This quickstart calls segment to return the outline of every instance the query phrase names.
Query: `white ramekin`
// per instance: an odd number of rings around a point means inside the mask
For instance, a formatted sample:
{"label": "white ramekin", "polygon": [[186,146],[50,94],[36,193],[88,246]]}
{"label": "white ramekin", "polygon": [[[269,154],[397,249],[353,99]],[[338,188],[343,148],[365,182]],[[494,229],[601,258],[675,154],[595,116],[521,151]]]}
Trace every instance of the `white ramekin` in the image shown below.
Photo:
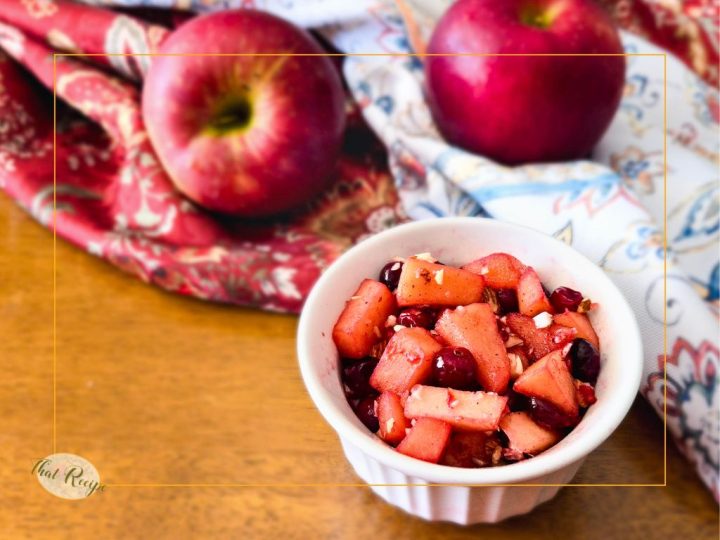
{"label": "white ramekin", "polygon": [[[320,278],[307,299],[299,323],[297,341],[299,362],[305,384],[317,408],[337,433],[346,456],[357,474],[384,500],[424,519],[448,521],[464,524],[493,522],[528,512],[557,493],[561,484],[569,483],[587,455],[607,439],[626,415],[639,388],[642,364],[642,344],[633,312],[623,296],[602,270],[567,245],[530,229],[493,220],[477,218],[444,218],[410,223],[388,230],[358,244],[335,261]],[[581,291],[601,306],[591,317],[601,341],[602,367],[596,390],[598,401],[587,412],[578,426],[558,444],[532,459],[494,468],[466,469],[427,463],[400,454],[369,432],[355,415],[346,401],[340,381],[338,355],[331,337],[332,328],[345,303],[363,278],[375,278],[383,265],[394,257],[429,252],[447,264],[460,265],[484,255],[499,251],[510,253],[535,268],[548,288],[564,285]],[[622,478],[608,478],[606,482],[621,482]],[[441,486],[424,484],[450,484]]]}

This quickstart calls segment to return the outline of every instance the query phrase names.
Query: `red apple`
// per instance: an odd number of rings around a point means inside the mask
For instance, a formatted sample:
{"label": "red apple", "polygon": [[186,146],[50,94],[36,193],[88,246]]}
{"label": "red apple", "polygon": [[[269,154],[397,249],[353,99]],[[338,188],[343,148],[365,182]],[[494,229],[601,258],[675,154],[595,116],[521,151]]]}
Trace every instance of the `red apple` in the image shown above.
{"label": "red apple", "polygon": [[[507,164],[537,161],[556,161],[586,157],[607,128],[619,104],[624,82],[625,60],[623,56],[522,56],[541,53],[562,54],[620,54],[623,50],[617,31],[608,16],[592,0],[459,0],[444,15],[433,32],[427,52],[433,54],[456,54],[456,56],[429,56],[426,65],[428,97],[435,122],[446,139],[456,145]],[[517,54],[521,56],[462,56],[457,53]]]}
{"label": "red apple", "polygon": [[[248,217],[270,215],[290,209],[311,198],[326,186],[339,154],[345,122],[343,88],[338,72],[327,56],[271,56],[278,53],[323,54],[323,49],[308,33],[275,16],[254,10],[235,10],[216,13],[192,19],[173,32],[161,46],[160,53],[167,55],[154,58],[143,88],[143,114],[151,140],[163,165],[179,190],[195,202],[211,210]],[[246,56],[192,56],[198,53],[227,54],[241,53]]]}

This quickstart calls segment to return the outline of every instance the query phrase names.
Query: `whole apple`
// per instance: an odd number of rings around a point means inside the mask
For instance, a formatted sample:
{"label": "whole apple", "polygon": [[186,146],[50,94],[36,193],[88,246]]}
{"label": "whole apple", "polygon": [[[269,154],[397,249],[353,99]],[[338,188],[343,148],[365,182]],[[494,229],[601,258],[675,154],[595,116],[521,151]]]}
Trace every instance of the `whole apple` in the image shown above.
{"label": "whole apple", "polygon": [[[506,164],[567,160],[586,157],[608,127],[619,104],[624,84],[625,60],[619,36],[609,17],[591,0],[458,0],[442,17],[432,35],[427,52],[434,54],[452,54],[456,56],[429,56],[426,63],[427,89],[433,118],[444,137],[453,144]],[[466,53],[509,54],[518,56],[473,56]],[[579,54],[610,54],[619,56],[571,56]],[[527,56],[545,53],[561,56]]]}
{"label": "whole apple", "polygon": [[163,165],[178,189],[190,199],[211,210],[246,217],[266,216],[288,210],[312,198],[327,185],[339,155],[345,123],[344,94],[339,73],[318,43],[306,32],[275,16],[255,10],[233,10],[197,17],[181,26],[166,39],[151,66],[144,85],[142,99],[143,115],[151,141]]}

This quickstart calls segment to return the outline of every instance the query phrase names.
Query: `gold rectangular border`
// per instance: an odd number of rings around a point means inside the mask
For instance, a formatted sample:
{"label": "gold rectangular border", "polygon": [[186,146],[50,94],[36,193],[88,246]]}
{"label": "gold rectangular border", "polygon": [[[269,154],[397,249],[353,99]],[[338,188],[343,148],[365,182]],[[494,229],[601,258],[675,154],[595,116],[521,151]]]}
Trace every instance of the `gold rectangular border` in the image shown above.
{"label": "gold rectangular border", "polygon": [[52,374],[53,399],[52,438],[53,454],[57,452],[57,247],[57,128],[57,57],[78,57],[195,56],[271,56],[378,57],[486,56],[499,57],[581,57],[588,56],[659,57],[663,58],[663,263],[663,382],[663,483],[608,483],[586,484],[572,483],[456,484],[434,483],[407,484],[331,483],[139,483],[132,484],[116,483],[105,483],[109,487],[173,488],[214,487],[249,487],[253,488],[272,487],[278,488],[301,487],[364,487],[368,486],[391,487],[545,487],[667,487],[667,346],[668,342],[667,323],[667,53],[591,53],[583,54],[561,53],[370,53],[153,53],[53,53],[53,216],[52,220],[53,234],[53,257]]}

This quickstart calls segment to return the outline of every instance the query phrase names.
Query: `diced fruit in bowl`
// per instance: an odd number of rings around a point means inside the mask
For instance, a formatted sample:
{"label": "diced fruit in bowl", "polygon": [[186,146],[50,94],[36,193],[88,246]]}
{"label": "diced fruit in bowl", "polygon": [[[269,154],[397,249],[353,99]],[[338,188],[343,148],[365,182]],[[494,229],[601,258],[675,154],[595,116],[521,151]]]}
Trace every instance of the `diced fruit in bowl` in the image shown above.
{"label": "diced fruit in bowl", "polygon": [[397,324],[408,327],[420,327],[430,329],[434,326],[437,316],[434,309],[427,307],[411,307],[400,312],[396,319]]}
{"label": "diced fruit in bowl", "polygon": [[559,432],[548,429],[536,423],[526,411],[512,412],[503,417],[500,423],[500,428],[505,434],[508,440],[508,448],[513,451],[520,452],[523,454],[534,455],[539,453],[553,445],[560,440],[561,436]]}
{"label": "diced fruit in bowl", "polygon": [[415,258],[409,258],[404,264],[401,272],[396,294],[399,306],[431,305],[442,306],[455,306],[481,301],[485,282],[482,276],[460,269]]}
{"label": "diced fruit in bowl", "polygon": [[345,308],[333,329],[333,339],[341,355],[347,358],[362,358],[368,355],[376,342],[380,341],[381,332],[388,317],[396,311],[396,301],[391,291],[383,284],[367,278],[361,284],[353,296],[348,300]]}
{"label": "diced fruit in bowl", "polygon": [[474,303],[466,306],[461,305],[454,310],[446,310],[437,321],[435,329],[446,342],[455,347],[462,347],[470,351],[474,357],[477,364],[477,378],[481,386],[487,390],[495,392],[504,392],[507,388],[510,377],[510,368],[506,349],[497,326],[496,317],[489,304],[479,303]]}
{"label": "diced fruit in bowl", "polygon": [[569,352],[573,375],[576,379],[590,383],[595,385],[600,369],[600,356],[596,347],[588,341],[581,338],[574,340]]}
{"label": "diced fruit in bowl", "polygon": [[567,287],[557,287],[550,296],[550,302],[556,312],[561,313],[565,311],[565,310],[576,311],[580,305],[583,299],[582,294],[574,290]]}
{"label": "diced fruit in bowl", "polygon": [[524,271],[519,280],[517,290],[519,310],[522,314],[533,317],[543,312],[552,312],[552,307],[546,294],[539,277],[533,268],[528,267]]}
{"label": "diced fruit in bowl", "polygon": [[428,330],[421,328],[401,328],[389,341],[370,379],[370,384],[380,392],[388,391],[401,394],[410,390],[414,385],[426,381],[432,372],[432,362],[435,355],[443,348],[433,337]]}
{"label": "diced fruit in bowl", "polygon": [[547,427],[551,429],[562,429],[576,425],[579,421],[579,416],[569,416],[551,403],[540,398],[532,397],[529,403],[529,408],[532,418],[539,424]]}
{"label": "diced fruit in bowl", "polygon": [[369,379],[378,363],[377,359],[370,357],[362,360],[353,362],[343,367],[343,377],[345,388],[345,393],[349,398],[360,399],[375,392],[374,388],[370,385]]}
{"label": "diced fruit in bowl", "polygon": [[471,389],[477,385],[477,380],[476,375],[477,369],[475,359],[470,351],[462,347],[444,347],[436,356],[432,364],[433,374],[433,380],[440,386],[457,389]]}
{"label": "diced fruit in bowl", "polygon": [[575,389],[572,376],[564,359],[563,350],[555,350],[533,364],[514,382],[513,389],[517,392],[532,397],[541,398],[555,406],[569,416],[576,416],[578,412],[578,406],[575,394]]}
{"label": "diced fruit in bowl", "polygon": [[471,392],[431,386],[417,385],[411,391],[405,403],[405,416],[412,419],[425,418],[434,418],[442,420],[459,429],[464,430],[489,431],[497,429],[500,420],[507,404],[508,397],[483,391]]}
{"label": "diced fruit in bowl", "polygon": [[378,397],[376,409],[379,426],[378,434],[383,440],[389,444],[395,445],[402,441],[406,434],[406,430],[410,425],[404,414],[404,408],[400,396],[391,392],[385,392]]}
{"label": "diced fruit in bowl", "polygon": [[504,465],[535,456],[553,446],[573,428],[596,399],[594,385],[601,369],[599,340],[587,311],[599,308],[578,291],[561,286],[548,293],[535,269],[507,253],[494,253],[480,257],[460,268],[436,262],[428,253],[390,261],[379,270],[378,281],[365,279],[345,306],[332,332],[341,360],[341,378],[348,402],[364,425],[397,451],[413,458],[449,466],[474,468]]}
{"label": "diced fruit in bowl", "polygon": [[377,431],[379,427],[379,424],[376,411],[376,407],[375,396],[367,396],[357,403],[354,408],[356,414],[366,427],[372,431]]}
{"label": "diced fruit in bowl", "polygon": [[554,322],[563,326],[573,328],[576,330],[576,336],[590,342],[595,348],[599,350],[599,339],[593,327],[588,318],[585,314],[567,311],[553,317]]}
{"label": "diced fruit in bowl", "polygon": [[402,442],[398,445],[397,450],[401,453],[425,461],[436,463],[440,460],[444,452],[451,434],[451,426],[447,423],[436,419],[428,418],[420,418],[415,422]]}
{"label": "diced fruit in bowl", "polygon": [[517,258],[505,253],[495,253],[476,260],[462,267],[466,270],[481,275],[484,279],[487,286],[497,289],[510,289],[517,288],[520,279],[525,267]]}

